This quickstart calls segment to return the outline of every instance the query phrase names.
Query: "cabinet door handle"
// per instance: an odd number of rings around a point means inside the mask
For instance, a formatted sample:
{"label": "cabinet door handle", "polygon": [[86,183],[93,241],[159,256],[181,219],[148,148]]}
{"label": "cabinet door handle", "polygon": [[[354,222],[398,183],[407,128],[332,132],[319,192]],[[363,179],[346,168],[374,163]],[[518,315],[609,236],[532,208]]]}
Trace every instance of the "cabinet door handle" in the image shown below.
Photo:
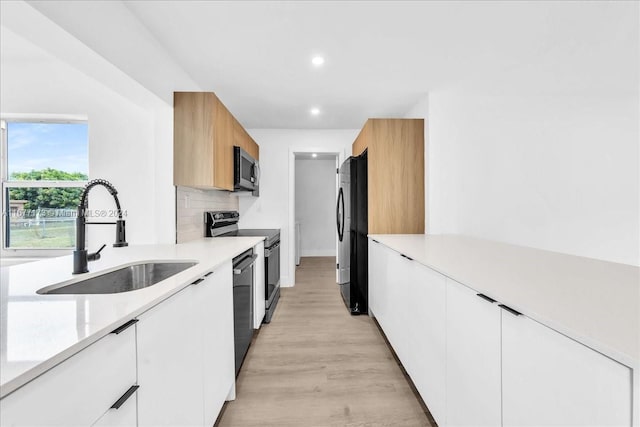
{"label": "cabinet door handle", "polygon": [[374,239],[372,239],[373,242],[378,243],[380,242]]}
{"label": "cabinet door handle", "polygon": [[139,385],[132,385],[111,407],[111,409],[119,409],[128,399],[130,397],[136,392],[139,387]]}
{"label": "cabinet door handle", "polygon": [[195,285],[196,285],[200,283],[205,280],[204,278],[200,278],[198,279],[190,284]]}
{"label": "cabinet door handle", "polygon": [[134,318],[112,331],[111,333],[116,334],[116,335],[119,334],[133,325],[138,322],[138,321],[139,320]]}
{"label": "cabinet door handle", "polygon": [[413,259],[403,254],[400,254],[401,256],[411,261],[413,261]]}
{"label": "cabinet door handle", "polygon": [[213,274],[213,271],[207,273],[203,276],[207,277]]}
{"label": "cabinet door handle", "polygon": [[499,307],[507,311],[516,316],[519,316],[523,314],[505,305],[501,304],[499,304]]}
{"label": "cabinet door handle", "polygon": [[477,296],[491,303],[495,303],[497,301],[481,293],[478,293]]}

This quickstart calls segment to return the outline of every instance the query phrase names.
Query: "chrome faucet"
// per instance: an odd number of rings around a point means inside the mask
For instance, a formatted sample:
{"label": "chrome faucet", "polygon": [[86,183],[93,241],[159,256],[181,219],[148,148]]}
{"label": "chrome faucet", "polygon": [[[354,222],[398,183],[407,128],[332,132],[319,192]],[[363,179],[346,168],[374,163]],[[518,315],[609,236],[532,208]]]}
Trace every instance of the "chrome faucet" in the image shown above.
{"label": "chrome faucet", "polygon": [[[76,246],[73,252],[73,274],[88,273],[88,262],[100,259],[100,253],[107,245],[103,245],[96,253],[89,253],[85,248],[86,225],[93,224],[116,224],[116,241],[112,247],[121,247],[128,246],[125,237],[125,222],[122,218],[122,213],[116,189],[108,181],[101,179],[96,179],[88,182],[82,192],[77,212],[76,223]],[[88,207],[88,194],[91,189],[98,185],[104,186],[114,198],[118,215],[116,222],[86,222],[86,211]]]}

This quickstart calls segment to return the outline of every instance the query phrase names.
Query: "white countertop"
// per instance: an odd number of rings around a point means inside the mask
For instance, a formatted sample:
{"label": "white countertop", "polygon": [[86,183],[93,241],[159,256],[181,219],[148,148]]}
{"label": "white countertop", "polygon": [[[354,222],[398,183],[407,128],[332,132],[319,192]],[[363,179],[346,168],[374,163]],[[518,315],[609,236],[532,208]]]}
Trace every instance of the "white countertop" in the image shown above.
{"label": "white countertop", "polygon": [[633,266],[455,235],[368,235],[373,239],[452,279],[492,298],[561,333],[633,368],[640,368],[640,268]]}
{"label": "white countertop", "polygon": [[[72,256],[67,256],[2,268],[0,288],[0,397],[3,397],[109,333],[113,330],[179,291],[218,266],[262,241],[265,237],[227,237],[229,238],[202,239],[192,242],[174,245],[144,245],[121,248],[106,247],[102,252],[100,260],[88,263],[90,272],[80,275],[72,275]],[[115,294],[83,295],[40,295],[35,292],[43,287],[74,279],[93,276],[102,271],[125,264],[141,261],[166,261],[170,260],[193,260],[198,264],[152,286],[143,289]]]}

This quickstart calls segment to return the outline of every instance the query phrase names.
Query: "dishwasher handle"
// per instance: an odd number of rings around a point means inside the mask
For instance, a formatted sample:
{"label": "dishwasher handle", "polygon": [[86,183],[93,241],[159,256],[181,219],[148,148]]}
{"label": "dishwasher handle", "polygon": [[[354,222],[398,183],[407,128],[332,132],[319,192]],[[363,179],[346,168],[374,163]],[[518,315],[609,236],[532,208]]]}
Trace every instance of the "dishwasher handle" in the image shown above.
{"label": "dishwasher handle", "polygon": [[269,257],[272,255],[273,251],[279,247],[280,247],[280,242],[277,242],[270,247],[265,249],[265,257]]}
{"label": "dishwasher handle", "polygon": [[252,266],[255,262],[258,256],[254,254],[253,256],[247,257],[233,268],[233,274],[236,275],[242,274],[246,269]]}

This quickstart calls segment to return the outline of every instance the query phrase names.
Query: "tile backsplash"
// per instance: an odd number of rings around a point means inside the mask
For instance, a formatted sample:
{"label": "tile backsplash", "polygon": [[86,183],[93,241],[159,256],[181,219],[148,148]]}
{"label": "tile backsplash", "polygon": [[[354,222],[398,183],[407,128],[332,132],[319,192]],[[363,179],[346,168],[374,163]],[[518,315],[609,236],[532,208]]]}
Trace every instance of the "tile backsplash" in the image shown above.
{"label": "tile backsplash", "polygon": [[214,190],[203,190],[178,186],[176,189],[176,243],[182,243],[198,239],[204,237],[204,212],[215,210],[239,210],[238,196],[228,191]]}

